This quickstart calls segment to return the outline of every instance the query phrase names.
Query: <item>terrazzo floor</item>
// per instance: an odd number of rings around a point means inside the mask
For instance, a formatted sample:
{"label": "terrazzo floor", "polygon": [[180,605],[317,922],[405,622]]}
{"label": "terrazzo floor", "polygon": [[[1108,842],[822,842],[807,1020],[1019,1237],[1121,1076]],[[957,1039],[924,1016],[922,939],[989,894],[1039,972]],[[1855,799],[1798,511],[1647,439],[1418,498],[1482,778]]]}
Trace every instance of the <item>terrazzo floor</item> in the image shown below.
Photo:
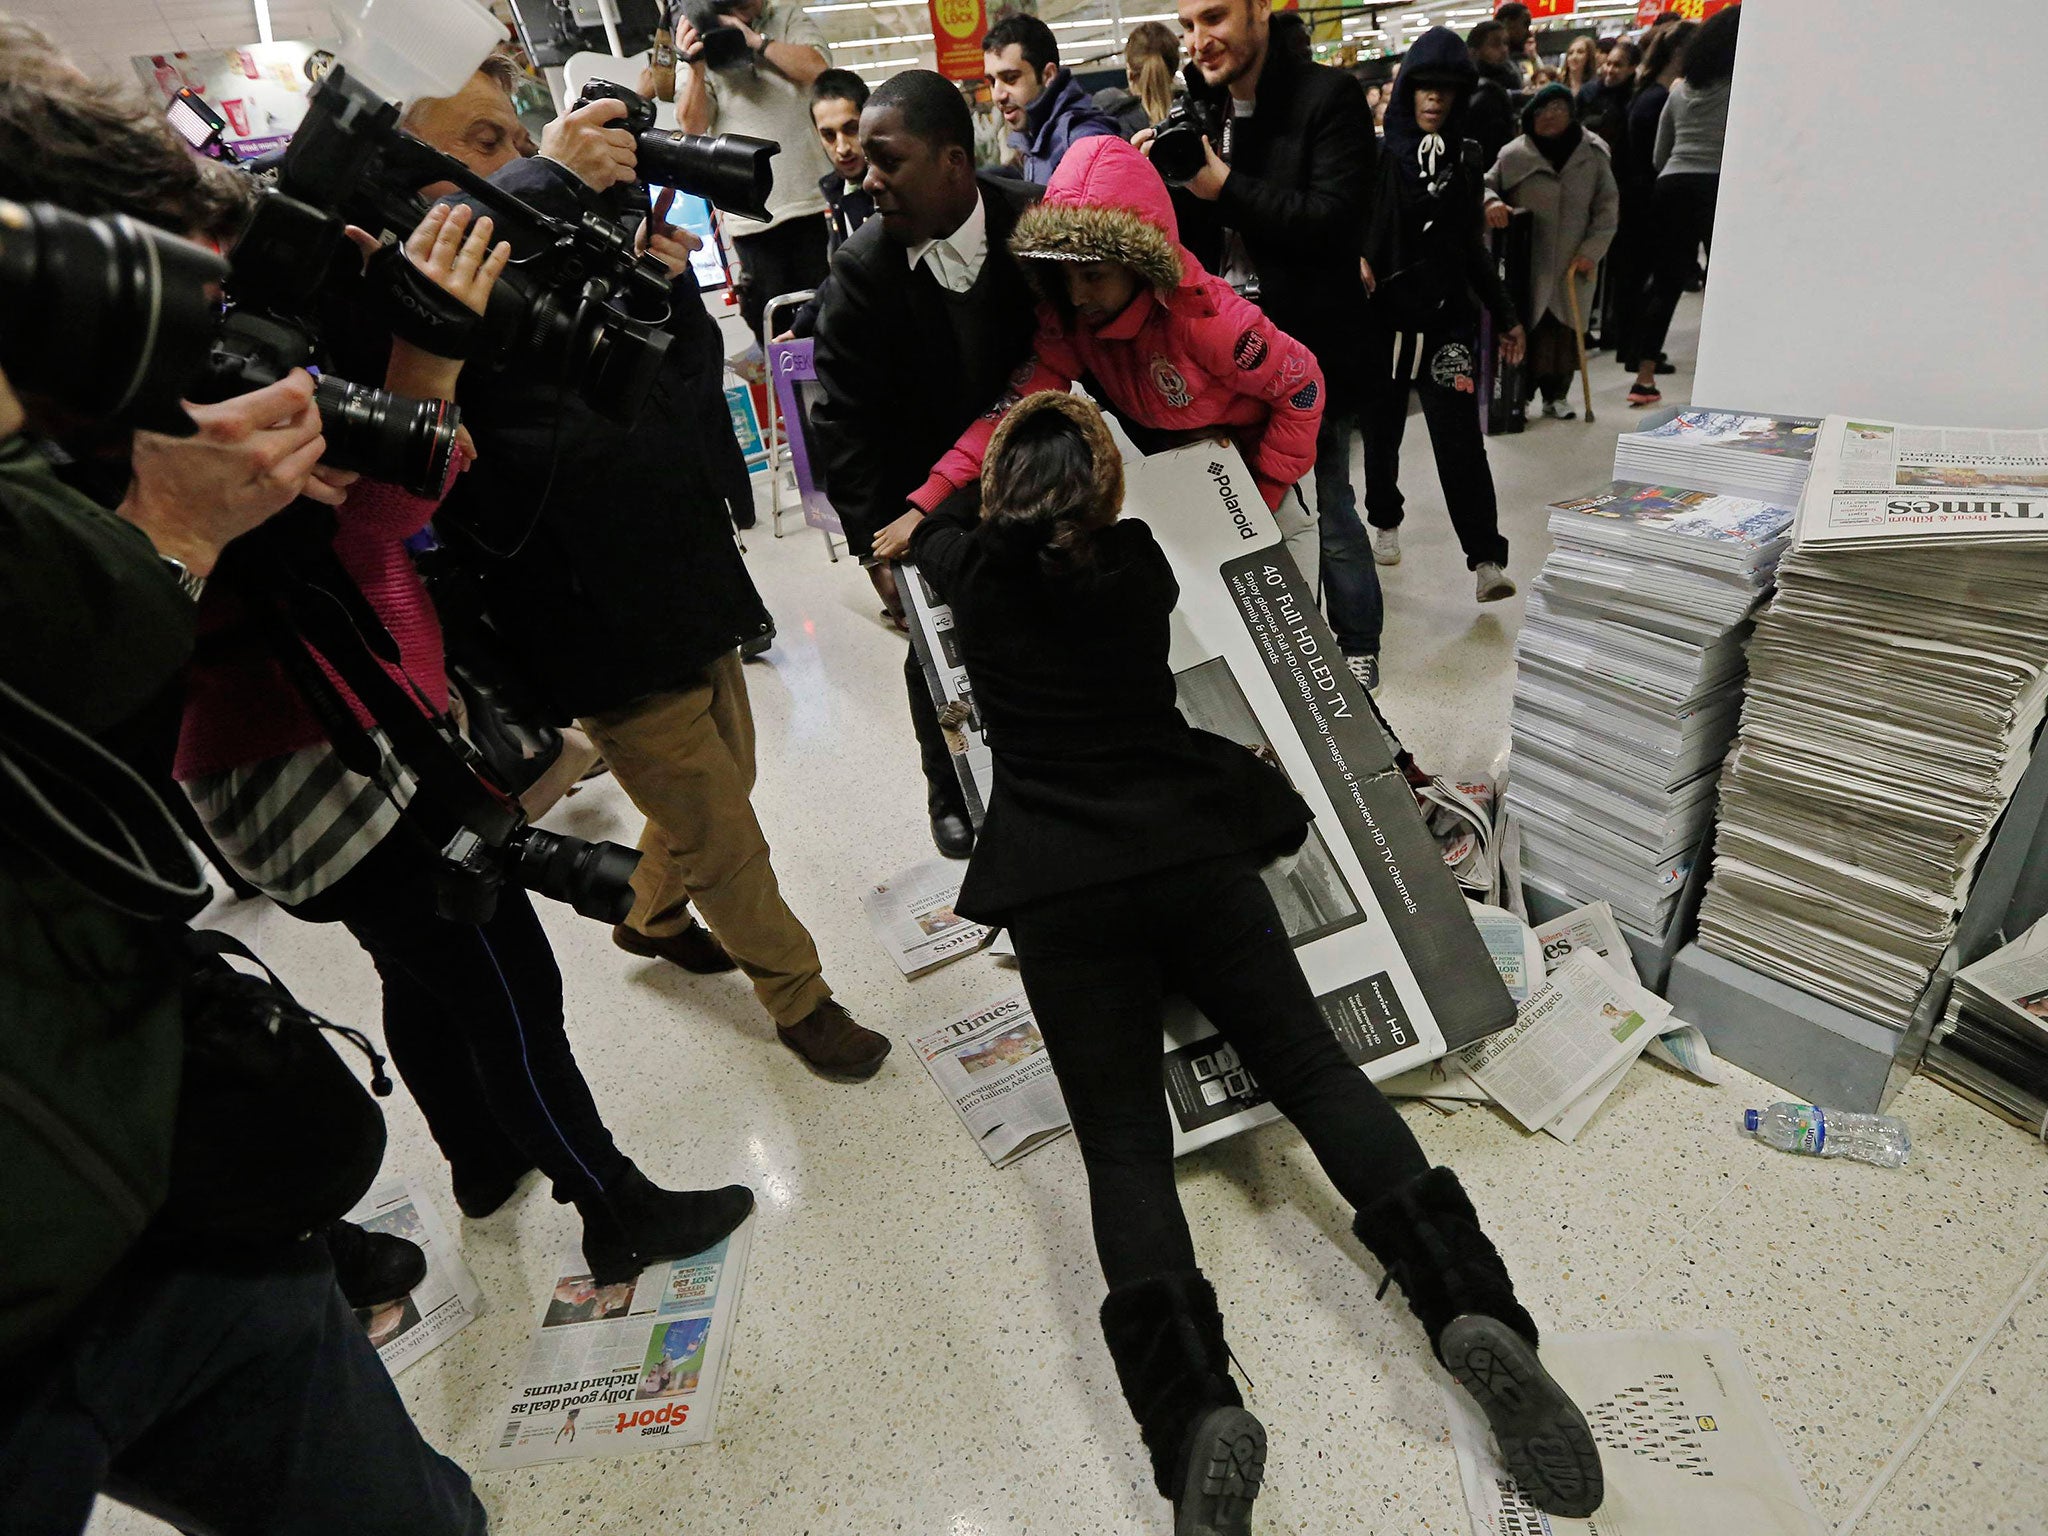
{"label": "terrazzo floor", "polygon": [[[899,651],[855,565],[828,565],[814,532],[771,538],[764,520],[749,559],[781,627],[776,648],[748,671],[760,734],[760,809],[786,893],[817,936],[833,984],[858,1017],[897,1039],[891,1062],[867,1085],[826,1084],[780,1047],[739,977],[698,978],[617,952],[603,927],[541,904],[566,977],[577,1052],[621,1144],[660,1181],[701,1186],[744,1180],[762,1200],[716,1444],[614,1462],[478,1475],[479,1491],[505,1536],[669,1531],[780,1536],[1002,1536],[1169,1531],[1094,1322],[1100,1299],[1077,1151],[1064,1139],[999,1172],[988,1168],[906,1045],[916,1029],[1016,985],[984,954],[906,984],[866,928],[857,900],[864,883],[928,853],[913,745],[902,715]],[[1494,1110],[1404,1109],[1431,1158],[1458,1169],[1539,1320],[1550,1330],[1716,1327],[1734,1330],[1805,1488],[1837,1536],[2048,1532],[2048,1296],[2048,1154],[2028,1137],[1925,1081],[1899,1100],[1916,1148],[1904,1171],[1791,1158],[1738,1138],[1738,1110],[1778,1096],[1745,1074],[1712,1089],[1645,1062],[1574,1146],[1527,1134]],[[1464,1533],[1469,1526],[1425,1341],[1348,1232],[1349,1215],[1289,1127],[1252,1132],[1182,1161],[1179,1186],[1272,1446],[1257,1528],[1277,1533]],[[1412,486],[1403,564],[1387,571],[1386,710],[1426,762],[1440,771],[1487,770],[1504,746],[1520,601],[1476,608],[1415,418],[1404,461]],[[490,1300],[487,1315],[399,1378],[427,1437],[466,1465],[481,1459],[574,1216],[535,1187],[482,1223],[457,1220],[437,1155],[403,1093],[389,1103],[390,1162],[436,1199]],[[1516,575],[1526,582],[1545,552],[1542,505],[1605,480],[1627,376],[1596,356],[1598,424],[1543,422],[1490,446]],[[229,915],[309,1004],[344,1022],[377,1018],[375,977],[348,937],[251,905]],[[550,818],[558,829],[631,841],[639,824],[615,786],[602,782]],[[102,1507],[99,1536],[165,1530],[132,1512]],[[1698,303],[1688,300],[1670,350],[1692,356]]]}

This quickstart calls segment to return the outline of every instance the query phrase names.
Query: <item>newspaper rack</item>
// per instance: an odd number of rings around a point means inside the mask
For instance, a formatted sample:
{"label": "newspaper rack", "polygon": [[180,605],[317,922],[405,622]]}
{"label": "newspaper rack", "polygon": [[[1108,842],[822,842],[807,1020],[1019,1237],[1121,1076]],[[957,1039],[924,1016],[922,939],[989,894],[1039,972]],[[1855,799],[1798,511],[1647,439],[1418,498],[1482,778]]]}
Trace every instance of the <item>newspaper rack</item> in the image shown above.
{"label": "newspaper rack", "polygon": [[1917,1070],[1929,1033],[1942,1014],[1954,974],[2048,912],[2048,754],[2037,752],[2029,764],[1984,857],[1952,943],[1927,984],[1904,1031],[1890,1028],[1688,943],[1673,957],[1665,995],[1682,1016],[1700,1026],[1718,1056],[1808,1101],[1860,1112],[1879,1112]]}

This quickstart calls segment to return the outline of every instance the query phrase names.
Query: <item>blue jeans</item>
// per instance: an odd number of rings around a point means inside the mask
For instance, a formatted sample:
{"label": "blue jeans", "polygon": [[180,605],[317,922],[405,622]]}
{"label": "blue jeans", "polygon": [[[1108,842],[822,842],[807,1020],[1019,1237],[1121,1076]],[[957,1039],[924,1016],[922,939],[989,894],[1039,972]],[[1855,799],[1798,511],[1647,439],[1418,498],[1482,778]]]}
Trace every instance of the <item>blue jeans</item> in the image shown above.
{"label": "blue jeans", "polygon": [[1380,648],[1384,614],[1383,597],[1366,530],[1359,517],[1351,472],[1351,445],[1360,425],[1356,411],[1345,413],[1325,412],[1319,430],[1314,474],[1322,588],[1329,620],[1340,648],[1346,654],[1376,654]]}

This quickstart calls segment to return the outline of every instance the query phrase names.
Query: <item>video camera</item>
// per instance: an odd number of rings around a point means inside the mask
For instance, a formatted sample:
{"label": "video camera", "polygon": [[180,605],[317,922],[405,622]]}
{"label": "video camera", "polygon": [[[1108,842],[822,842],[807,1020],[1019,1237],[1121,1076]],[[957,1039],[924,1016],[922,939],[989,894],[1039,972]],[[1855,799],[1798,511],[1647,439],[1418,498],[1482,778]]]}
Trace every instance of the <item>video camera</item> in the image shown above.
{"label": "video camera", "polygon": [[[779,142],[730,133],[710,137],[655,129],[655,104],[635,91],[609,81],[594,80],[586,84],[576,104],[580,108],[598,100],[618,100],[627,106],[627,116],[618,124],[635,135],[641,183],[669,187],[702,196],[719,208],[765,222],[771,217],[765,203],[773,185],[770,159],[781,151]],[[721,28],[728,36],[738,37],[731,29]]]}
{"label": "video camera", "polygon": [[[629,423],[649,396],[668,344],[670,272],[655,258],[636,255],[631,234],[616,222],[592,213],[573,221],[545,213],[494,186],[454,159],[398,129],[398,107],[372,94],[336,66],[311,94],[306,115],[231,254],[234,294],[239,304],[304,329],[315,298],[358,253],[344,231],[352,223],[388,242],[403,242],[427,209],[419,188],[450,182],[487,211],[521,254],[497,281],[474,343],[476,353],[545,370],[600,412]],[[423,299],[400,294],[401,311],[427,309]]]}
{"label": "video camera", "polygon": [[1203,144],[1204,137],[1220,148],[1226,126],[1219,106],[1202,94],[1205,89],[1199,69],[1191,63],[1183,70],[1188,89],[1177,97],[1171,110],[1157,127],[1148,152],[1152,163],[1169,186],[1186,186],[1208,163]]}

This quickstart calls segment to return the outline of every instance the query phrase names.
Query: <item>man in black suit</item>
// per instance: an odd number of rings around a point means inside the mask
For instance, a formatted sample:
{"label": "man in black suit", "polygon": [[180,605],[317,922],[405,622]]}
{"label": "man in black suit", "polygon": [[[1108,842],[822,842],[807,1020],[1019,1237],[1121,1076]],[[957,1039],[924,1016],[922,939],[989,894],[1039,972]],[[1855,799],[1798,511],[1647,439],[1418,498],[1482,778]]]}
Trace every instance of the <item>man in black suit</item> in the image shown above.
{"label": "man in black suit", "polygon": [[[1325,399],[1315,475],[1322,577],[1333,629],[1354,675],[1374,689],[1383,612],[1380,587],[1351,476],[1351,453],[1368,376],[1360,352],[1367,300],[1361,266],[1376,166],[1376,139],[1370,110],[1355,79],[1271,44],[1272,0],[1178,0],[1189,59],[1202,76],[1193,93],[1211,105],[1224,125],[1222,139],[1209,145],[1205,167],[1173,193],[1183,241],[1201,261],[1261,307],[1279,328],[1311,348],[1324,374]],[[1149,146],[1150,132],[1141,132],[1132,143]]]}
{"label": "man in black suit", "polygon": [[[929,489],[933,467],[976,416],[994,404],[1029,355],[1035,326],[1033,294],[1007,245],[1019,215],[1039,191],[1025,182],[976,175],[971,114],[957,88],[936,73],[919,70],[896,75],[875,90],[861,116],[861,135],[876,212],[836,252],[817,320],[815,363],[822,394],[811,416],[833,501],[854,554],[873,569],[875,535],[910,512],[915,498]],[[934,841],[949,857],[966,857],[974,843],[964,797],[914,651],[904,667],[911,713],[920,746]]]}

